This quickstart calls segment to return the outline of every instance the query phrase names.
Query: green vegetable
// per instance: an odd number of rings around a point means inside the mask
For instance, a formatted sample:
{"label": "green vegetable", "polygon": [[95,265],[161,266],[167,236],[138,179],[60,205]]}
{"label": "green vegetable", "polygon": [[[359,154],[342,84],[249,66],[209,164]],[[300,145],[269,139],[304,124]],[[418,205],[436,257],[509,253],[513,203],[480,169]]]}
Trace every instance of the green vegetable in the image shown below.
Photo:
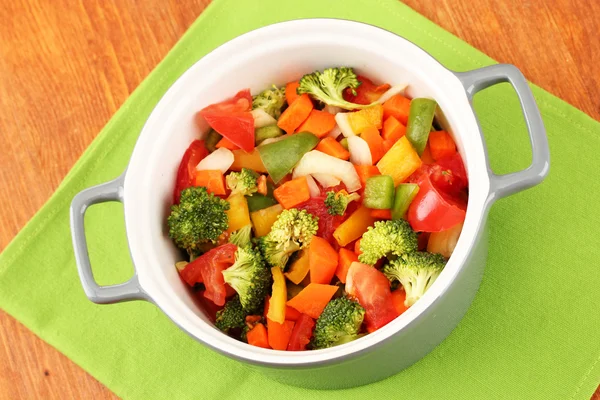
{"label": "green vegetable", "polygon": [[409,207],[414,198],[418,194],[419,188],[418,184],[406,183],[402,183],[397,186],[394,200],[394,204],[392,208],[392,219],[397,220],[404,218]]}
{"label": "green vegetable", "polygon": [[318,71],[305,75],[300,79],[297,93],[302,94],[307,93],[325,104],[338,107],[349,110],[362,109],[371,106],[352,103],[347,101],[343,98],[343,93],[346,88],[350,89],[355,96],[356,94],[355,90],[360,84],[356,75],[351,68],[343,67],[331,68],[325,69],[322,73]]}
{"label": "green vegetable", "polygon": [[266,139],[279,137],[279,136],[283,135],[283,131],[276,125],[269,125],[255,129],[255,143],[257,146]]}
{"label": "green vegetable", "polygon": [[319,139],[313,134],[306,132],[302,132],[290,136],[276,142],[257,147],[259,153],[262,161],[266,169],[273,180],[276,184],[288,174],[306,153],[313,149],[318,143]]}
{"label": "green vegetable", "polygon": [[267,181],[267,194],[263,195],[255,192],[252,196],[246,196],[249,212],[253,212],[269,207],[278,203],[276,199],[273,196],[273,192],[275,188],[272,182]]}
{"label": "green vegetable", "polygon": [[413,252],[415,253],[405,254],[384,267],[383,271],[390,281],[398,280],[402,285],[406,293],[405,305],[409,307],[415,303],[428,289],[435,281],[445,266],[446,260],[439,254],[424,252]]}
{"label": "green vegetable", "polygon": [[350,342],[358,338],[360,329],[365,315],[365,311],[358,302],[349,299],[345,297],[341,297],[332,300],[329,302],[317,320],[313,334],[311,344],[313,349],[322,349]]}
{"label": "green vegetable", "polygon": [[265,90],[259,94],[253,97],[252,108],[255,109],[262,109],[277,120],[281,114],[282,109],[286,101],[285,94],[285,88],[277,88],[274,84],[273,87]]}
{"label": "green vegetable", "polygon": [[327,207],[327,210],[330,215],[344,215],[345,212],[348,205],[351,201],[359,200],[361,196],[357,193],[348,194],[345,190],[340,190],[339,192],[329,191],[324,202]]}
{"label": "green vegetable", "polygon": [[437,103],[433,100],[425,98],[416,98],[411,100],[408,121],[407,125],[406,136],[420,156],[423,152],[427,143],[429,134],[431,130],[434,115],[437,105]]}
{"label": "green vegetable", "polygon": [[345,150],[349,150],[348,138],[344,137],[345,138],[341,139],[339,143],[340,143]]}
{"label": "green vegetable", "polygon": [[215,243],[218,238],[228,227],[228,220],[225,211],[229,210],[229,203],[226,201],[207,192],[206,188],[202,187],[192,187],[184,189],[181,193],[180,204],[171,206],[171,212],[167,220],[169,231],[169,236],[177,246],[188,251],[190,255],[201,249],[202,245],[210,242]]}
{"label": "green vegetable", "polygon": [[243,329],[245,325],[245,318],[248,314],[243,309],[240,301],[239,296],[235,296],[225,304],[224,308],[216,313],[216,317],[215,324],[217,328],[226,333],[230,330],[238,328]]}
{"label": "green vegetable", "polygon": [[251,244],[252,228],[252,224],[249,224],[232,233],[229,239],[229,243],[234,244],[239,247],[245,247]]}
{"label": "green vegetable", "polygon": [[374,227],[369,227],[362,237],[360,244],[360,249],[362,253],[359,256],[359,261],[366,264],[374,265],[380,258],[385,257],[389,258],[407,253],[415,252],[417,249],[417,236],[406,220],[392,220],[390,221],[381,221],[375,222]]}
{"label": "green vegetable", "polygon": [[370,177],[366,180],[363,198],[363,205],[372,209],[391,209],[394,203],[395,190],[394,185],[394,181],[392,177],[388,175],[379,175]]}
{"label": "green vegetable", "polygon": [[204,138],[205,144],[205,146],[210,153],[211,151],[211,153],[216,150],[216,144],[222,139],[222,135],[221,135],[213,129],[209,129],[211,130],[206,134],[205,140]]}
{"label": "green vegetable", "polygon": [[246,168],[242,168],[241,172],[230,172],[226,177],[226,182],[227,186],[231,191],[231,195],[234,195],[240,193],[246,196],[251,196],[258,191],[257,181],[259,174],[252,170]]}
{"label": "green vegetable", "polygon": [[257,241],[265,259],[270,266],[277,266],[283,270],[288,262],[289,258],[294,252],[303,248],[307,247],[318,229],[318,218],[313,216],[305,210],[300,210],[293,208],[281,212],[268,234]]}
{"label": "green vegetable", "polygon": [[249,247],[238,247],[235,257],[235,262],[233,265],[222,272],[224,280],[228,284],[238,293],[240,302],[244,311],[248,313],[254,313],[260,310],[263,306],[264,301],[271,288],[272,282],[271,273],[265,264],[260,252]]}

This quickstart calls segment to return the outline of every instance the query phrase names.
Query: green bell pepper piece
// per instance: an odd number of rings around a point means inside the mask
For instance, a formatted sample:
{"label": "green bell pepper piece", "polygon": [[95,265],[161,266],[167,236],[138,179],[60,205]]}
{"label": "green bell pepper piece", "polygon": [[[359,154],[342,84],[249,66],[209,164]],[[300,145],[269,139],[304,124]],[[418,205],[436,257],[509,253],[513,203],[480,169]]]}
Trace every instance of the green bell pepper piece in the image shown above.
{"label": "green bell pepper piece", "polygon": [[394,182],[392,177],[388,175],[378,175],[370,177],[366,180],[363,199],[363,205],[368,208],[375,209],[391,209],[394,203],[395,190],[394,187]]}
{"label": "green bell pepper piece", "polygon": [[281,136],[284,132],[276,125],[270,125],[259,128],[255,129],[255,144],[258,145],[266,139],[271,138],[275,138]]}
{"label": "green bell pepper piece", "polygon": [[394,204],[391,211],[392,213],[392,219],[395,220],[404,219],[407,211],[411,203],[419,191],[419,187],[417,184],[409,183],[400,183],[396,189]]}
{"label": "green bell pepper piece", "polygon": [[348,140],[347,138],[343,138],[340,142],[340,143],[345,150],[348,150],[349,148],[348,144]]}
{"label": "green bell pepper piece", "polygon": [[216,144],[221,140],[222,136],[217,132],[213,129],[210,129],[210,130],[206,135],[205,139],[204,139],[207,150],[212,153],[216,148]]}
{"label": "green bell pepper piece", "polygon": [[294,134],[276,142],[257,147],[259,153],[264,166],[271,177],[276,184],[288,174],[300,160],[304,154],[313,149],[318,143],[319,139],[311,133],[305,132]]}
{"label": "green bell pepper piece", "polygon": [[249,212],[253,212],[269,207],[278,203],[272,194],[274,190],[274,186],[272,182],[267,182],[267,194],[263,195],[258,193],[255,193],[250,196],[245,196],[248,206]]}
{"label": "green bell pepper piece", "polygon": [[406,136],[420,156],[423,152],[427,143],[429,134],[431,129],[435,111],[438,104],[433,100],[425,98],[416,98],[411,101],[409,114],[406,133]]}

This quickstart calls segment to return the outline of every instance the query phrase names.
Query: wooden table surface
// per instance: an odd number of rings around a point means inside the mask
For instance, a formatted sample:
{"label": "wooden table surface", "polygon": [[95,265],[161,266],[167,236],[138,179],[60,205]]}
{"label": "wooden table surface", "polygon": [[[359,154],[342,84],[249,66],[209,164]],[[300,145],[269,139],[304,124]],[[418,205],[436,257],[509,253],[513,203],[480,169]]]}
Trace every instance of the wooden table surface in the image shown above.
{"label": "wooden table surface", "polygon": [[[0,0],[0,150],[0,205],[0,252],[50,196],[79,156],[130,94],[164,56],[208,4],[210,0],[81,0]],[[517,65],[530,80],[579,108],[596,119],[600,119],[600,2],[593,0],[430,0],[405,0],[408,5],[443,27],[499,61]],[[116,399],[115,395],[60,353],[39,339],[12,318],[0,311],[0,399]],[[600,400],[600,387],[592,399]]]}

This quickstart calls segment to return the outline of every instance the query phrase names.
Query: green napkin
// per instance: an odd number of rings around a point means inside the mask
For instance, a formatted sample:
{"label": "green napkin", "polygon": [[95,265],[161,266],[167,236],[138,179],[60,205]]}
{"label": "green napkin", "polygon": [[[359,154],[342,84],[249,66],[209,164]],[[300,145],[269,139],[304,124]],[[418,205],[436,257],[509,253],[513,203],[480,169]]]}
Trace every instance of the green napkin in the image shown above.
{"label": "green napkin", "polygon": [[[588,399],[600,381],[600,273],[599,266],[600,183],[595,177],[600,136],[600,124],[537,87],[533,89],[548,130],[552,157],[551,176],[540,186],[496,203],[491,212],[489,258],[481,288],[470,310],[455,331],[436,349],[416,365],[384,381],[366,386],[337,392],[305,390],[270,381],[257,372],[203,347],[178,329],[155,306],[140,301],[102,307],[87,301],[78,281],[70,237],[68,207],[73,196],[82,189],[114,178],[124,170],[142,125],[163,93],[189,66],[216,46],[248,30],[284,20],[312,17],[335,17],[363,21],[398,33],[421,46],[452,70],[467,70],[490,64],[492,60],[395,0],[305,0],[301,2],[221,0],[211,4],[172,51],[120,109],[68,175],[56,193],[0,256],[0,306],[119,395],[129,399],[201,398],[238,399],[262,398],[311,399],[341,398],[482,399]],[[511,89],[502,85],[479,94],[475,102],[495,171],[500,173],[523,168],[530,161],[530,151],[517,101]],[[86,223],[93,269],[101,285],[122,282],[132,273],[120,204],[106,204],[90,208]]]}

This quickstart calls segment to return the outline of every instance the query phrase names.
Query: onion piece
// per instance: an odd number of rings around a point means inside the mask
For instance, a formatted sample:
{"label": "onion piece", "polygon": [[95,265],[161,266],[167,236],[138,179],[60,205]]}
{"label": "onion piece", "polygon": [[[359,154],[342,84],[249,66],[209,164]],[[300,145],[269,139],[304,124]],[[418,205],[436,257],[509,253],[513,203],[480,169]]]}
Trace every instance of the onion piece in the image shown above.
{"label": "onion piece", "polygon": [[229,150],[225,148],[219,148],[200,161],[200,162],[196,167],[196,171],[207,170],[219,170],[223,173],[226,173],[234,162],[234,157],[233,153]]}
{"label": "onion piece", "polygon": [[319,187],[311,175],[305,175],[309,189],[311,199],[312,198],[320,196],[320,189]]}
{"label": "onion piece", "polygon": [[277,142],[285,138],[287,136],[283,135],[278,137],[272,138],[268,138],[263,140],[258,146],[261,146],[272,143]]}
{"label": "onion piece", "polygon": [[254,119],[254,127],[259,128],[270,125],[274,125],[278,121],[265,111],[259,108],[251,111],[251,113]]}
{"label": "onion piece", "polygon": [[372,156],[367,142],[363,139],[357,136],[348,137],[348,146],[350,154],[350,163],[357,165],[372,165]]}
{"label": "onion piece", "polygon": [[327,136],[332,138],[337,139],[342,132],[338,125],[336,123],[336,126],[329,132]]}
{"label": "onion piece", "polygon": [[323,111],[336,115],[335,114],[342,112],[343,110],[341,107],[329,105],[326,105],[323,109]]}
{"label": "onion piece", "polygon": [[329,174],[317,173],[313,174],[314,179],[322,186],[322,187],[327,188],[339,185],[341,181],[341,180],[334,176]]}
{"label": "onion piece", "polygon": [[344,137],[347,137],[356,136],[356,134],[352,129],[348,121],[348,113],[339,113],[335,115],[335,120]]}
{"label": "onion piece", "polygon": [[304,155],[295,168],[294,173],[295,177],[318,174],[329,174],[341,180],[345,185],[348,192],[354,192],[361,188],[360,179],[352,163],[337,158],[316,150],[312,150]]}
{"label": "onion piece", "polygon": [[388,100],[390,98],[397,94],[401,94],[404,95],[405,90],[408,85],[406,84],[400,84],[392,87],[385,92],[376,102],[381,104]]}
{"label": "onion piece", "polygon": [[438,253],[442,255],[447,258],[451,256],[455,248],[461,233],[463,225],[463,223],[460,223],[447,230],[438,232],[434,232],[430,235],[427,246],[427,252]]}

